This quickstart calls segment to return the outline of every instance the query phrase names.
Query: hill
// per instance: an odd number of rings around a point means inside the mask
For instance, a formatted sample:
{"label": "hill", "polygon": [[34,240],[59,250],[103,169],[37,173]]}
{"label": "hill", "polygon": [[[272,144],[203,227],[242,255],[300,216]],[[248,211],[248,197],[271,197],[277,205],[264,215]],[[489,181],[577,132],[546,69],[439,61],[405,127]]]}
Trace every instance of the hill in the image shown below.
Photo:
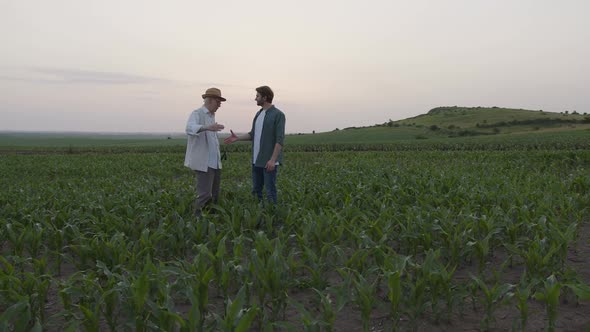
{"label": "hill", "polygon": [[[516,109],[501,108],[495,107],[489,108],[477,107],[473,108],[452,106],[454,107],[438,107],[430,110],[427,114],[399,121],[400,124],[432,125],[436,125],[442,128],[447,128],[451,126],[463,128],[467,128],[516,127],[520,125],[530,125],[548,127],[560,127],[565,124],[590,124],[590,115],[584,114],[565,112],[561,113]],[[511,130],[510,132],[525,130],[527,128],[521,128],[517,130]]]}
{"label": "hill", "polygon": [[297,144],[316,143],[383,143],[402,140],[431,139],[478,136],[496,136],[515,135],[569,132],[582,130],[590,134],[590,115],[566,112],[561,113],[493,107],[489,108],[479,107],[438,107],[431,110],[426,114],[402,120],[387,122],[368,127],[354,127],[339,129],[327,133],[290,135],[289,142]]}

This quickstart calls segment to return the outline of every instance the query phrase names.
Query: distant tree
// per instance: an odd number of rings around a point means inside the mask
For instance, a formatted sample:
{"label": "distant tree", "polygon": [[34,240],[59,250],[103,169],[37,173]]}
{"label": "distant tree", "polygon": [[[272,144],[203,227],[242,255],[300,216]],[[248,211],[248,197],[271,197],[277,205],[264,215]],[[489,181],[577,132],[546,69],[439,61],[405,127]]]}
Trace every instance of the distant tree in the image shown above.
{"label": "distant tree", "polygon": [[500,129],[497,127],[496,126],[493,130],[494,133],[496,134],[500,133]]}
{"label": "distant tree", "polygon": [[428,128],[432,131],[436,131],[440,129],[437,125],[434,124],[432,125]]}
{"label": "distant tree", "polygon": [[314,131],[313,129],[312,134],[315,134],[315,130]]}

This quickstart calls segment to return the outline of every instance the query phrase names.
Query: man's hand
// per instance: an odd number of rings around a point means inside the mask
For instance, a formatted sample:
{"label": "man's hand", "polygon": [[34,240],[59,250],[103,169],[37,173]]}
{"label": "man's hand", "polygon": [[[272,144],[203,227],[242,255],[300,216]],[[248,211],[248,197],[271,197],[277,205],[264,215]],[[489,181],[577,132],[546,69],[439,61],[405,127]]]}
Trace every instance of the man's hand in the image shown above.
{"label": "man's hand", "polygon": [[230,144],[235,142],[239,140],[236,134],[231,130],[230,131],[231,135],[228,137],[224,139],[224,144]]}
{"label": "man's hand", "polygon": [[206,127],[206,130],[213,131],[220,131],[224,129],[224,125],[216,123],[215,123]]}
{"label": "man's hand", "polygon": [[271,172],[275,170],[276,162],[271,159],[266,164],[265,168],[267,172]]}

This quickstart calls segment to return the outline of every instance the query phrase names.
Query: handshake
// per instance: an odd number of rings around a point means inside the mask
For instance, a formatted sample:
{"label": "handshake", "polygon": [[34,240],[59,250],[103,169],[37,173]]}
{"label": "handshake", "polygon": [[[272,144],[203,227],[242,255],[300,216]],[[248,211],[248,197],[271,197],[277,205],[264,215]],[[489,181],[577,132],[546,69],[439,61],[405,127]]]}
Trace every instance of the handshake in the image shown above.
{"label": "handshake", "polygon": [[204,127],[204,130],[211,131],[220,131],[224,129],[224,125],[216,123]]}
{"label": "handshake", "polygon": [[[203,130],[212,131],[220,131],[224,129],[224,125],[216,123],[203,127]],[[241,140],[231,129],[230,131],[231,135],[223,140],[225,144],[230,144],[235,142]]]}

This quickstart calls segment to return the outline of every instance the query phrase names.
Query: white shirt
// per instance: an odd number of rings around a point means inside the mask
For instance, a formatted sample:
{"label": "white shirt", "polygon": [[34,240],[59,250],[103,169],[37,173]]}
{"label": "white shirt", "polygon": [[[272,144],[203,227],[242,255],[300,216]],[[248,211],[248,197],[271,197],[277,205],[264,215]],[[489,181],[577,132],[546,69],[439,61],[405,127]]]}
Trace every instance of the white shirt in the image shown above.
{"label": "white shirt", "polygon": [[199,132],[202,128],[215,123],[215,115],[209,112],[209,110],[204,106],[192,112],[188,119],[185,132],[188,136],[187,141],[187,148],[185,156],[185,161],[184,165],[194,170],[203,171],[207,171],[208,167],[216,169],[222,169],[219,147],[219,142],[217,132],[204,130]]}
{"label": "white shirt", "polygon": [[261,136],[264,120],[266,114],[266,110],[262,110],[256,120],[254,127],[254,132],[253,153],[253,158],[252,163],[255,164],[259,153],[260,151],[260,146]]}

